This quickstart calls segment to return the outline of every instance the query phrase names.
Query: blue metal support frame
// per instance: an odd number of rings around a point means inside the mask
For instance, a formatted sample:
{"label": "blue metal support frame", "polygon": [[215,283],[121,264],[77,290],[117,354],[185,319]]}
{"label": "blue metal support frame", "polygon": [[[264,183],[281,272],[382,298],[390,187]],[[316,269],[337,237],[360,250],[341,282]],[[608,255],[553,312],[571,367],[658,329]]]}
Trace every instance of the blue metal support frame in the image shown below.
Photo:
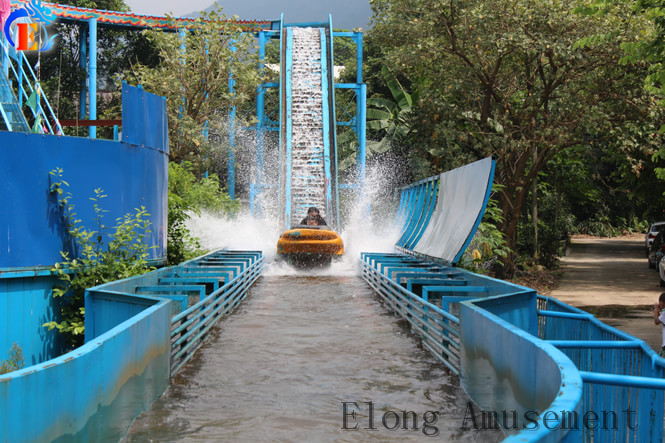
{"label": "blue metal support frame", "polygon": [[[93,18],[88,20],[89,44],[90,49],[88,65],[88,79],[89,101],[89,120],[97,120],[97,19]],[[96,126],[89,126],[89,138],[96,138]]]}
{"label": "blue metal support frame", "polygon": [[[80,68],[87,72],[88,66],[88,40],[89,32],[88,27],[81,27],[81,30],[79,38],[79,49],[80,53],[79,60]],[[85,119],[87,115],[88,80],[89,75],[82,82],[79,97],[79,119]]]}
{"label": "blue metal support frame", "polygon": [[[236,119],[236,107],[234,104],[231,108],[229,115],[229,146],[227,172],[227,191],[231,200],[235,200],[236,174],[235,170],[236,166],[236,160],[235,151],[236,145],[235,141]],[[228,85],[230,94],[233,96],[236,83],[232,73],[229,74]],[[230,51],[235,52],[236,48],[232,42]]]}
{"label": "blue metal support frame", "polygon": [[[335,142],[330,144],[329,150],[330,156],[330,173],[325,172],[337,186],[331,185],[330,192],[335,196],[330,200],[334,201],[333,213],[339,213],[339,189],[361,190],[364,186],[366,170],[366,86],[362,82],[362,65],[363,53],[362,32],[334,32],[332,26],[332,19],[330,15],[327,22],[289,24],[284,22],[284,18],[282,13],[279,30],[262,31],[258,32],[260,69],[262,69],[265,58],[265,45],[272,38],[285,39],[284,28],[294,26],[302,27],[308,26],[328,28],[331,37],[327,47],[327,56],[333,61],[334,37],[344,37],[351,38],[356,44],[356,56],[357,60],[356,75],[356,83],[334,83],[335,90],[354,90],[356,97],[355,115],[347,121],[337,120],[336,126],[351,126],[358,137],[358,145],[356,155],[356,175],[355,182],[341,184],[338,180],[336,135]],[[256,177],[250,184],[249,204],[251,213],[256,215],[261,213],[261,209],[257,203],[260,194],[271,187],[265,183],[264,167],[265,149],[264,135],[266,131],[272,131],[285,130],[285,122],[278,126],[267,117],[265,106],[265,93],[270,88],[286,88],[287,84],[284,77],[290,70],[282,68],[282,73],[279,84],[273,83],[264,83],[257,89],[257,122],[256,126],[257,136],[256,160],[257,170]],[[284,140],[280,138],[280,150],[279,158],[283,159],[287,153],[282,151],[284,147]],[[280,193],[289,188],[287,184],[280,181],[277,185]],[[279,115],[284,115],[282,107],[286,106],[284,97],[280,97],[280,104]],[[280,208],[280,218],[286,218],[286,208]],[[280,66],[284,66],[283,56],[284,52],[280,50]],[[329,109],[330,114],[334,113],[335,99],[333,94],[333,109]],[[333,131],[331,135],[337,132],[330,126],[327,131]],[[329,88],[334,87],[330,83]],[[334,67],[330,66],[328,71]],[[280,42],[280,46],[285,43]]]}
{"label": "blue metal support frame", "polygon": [[282,214],[283,220],[281,225],[287,228],[290,223],[291,215],[291,194],[292,172],[292,121],[291,117],[292,113],[292,88],[291,83],[292,63],[293,41],[293,33],[291,27],[286,27],[284,31],[286,35],[284,58],[282,61],[282,71],[281,82],[285,92],[284,104],[285,109],[280,112],[280,119],[284,118],[287,120],[280,124],[280,128],[284,128],[285,134],[281,137],[285,144],[283,148],[284,152],[284,157],[280,156],[286,169],[285,182],[280,185],[280,190],[285,193],[284,206],[282,209]]}
{"label": "blue metal support frame", "polygon": [[[331,147],[331,130],[334,135],[335,127],[330,128],[330,120],[328,117],[330,114],[329,104],[327,98],[330,93],[330,88],[334,88],[334,85],[328,83],[329,70],[333,70],[334,66],[328,66],[328,51],[332,49],[332,39],[330,39],[330,48],[328,48],[325,29],[321,27],[320,32],[321,60],[321,88],[322,92],[323,138],[324,163],[326,210],[330,223],[334,225],[337,223],[336,216],[338,212],[333,206],[336,201],[332,194],[333,190],[332,188],[334,181],[331,175],[331,161],[336,161],[336,156],[332,157],[335,152],[335,148],[334,143]],[[330,31],[332,34],[332,25],[330,25]],[[336,186],[334,191],[336,192]]]}

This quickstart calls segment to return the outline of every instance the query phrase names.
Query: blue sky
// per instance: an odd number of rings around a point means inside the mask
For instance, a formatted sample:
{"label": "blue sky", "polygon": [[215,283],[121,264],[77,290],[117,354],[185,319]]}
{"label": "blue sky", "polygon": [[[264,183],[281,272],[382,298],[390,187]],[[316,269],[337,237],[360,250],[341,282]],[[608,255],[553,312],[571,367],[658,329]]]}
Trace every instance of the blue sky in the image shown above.
{"label": "blue sky", "polygon": [[[323,21],[327,20],[328,14],[332,14],[334,28],[361,28],[366,29],[371,12],[368,0],[288,0],[281,2],[273,0],[219,0],[218,4],[222,6],[224,13],[228,16],[237,15],[242,19],[258,19],[279,20],[280,14],[284,13],[285,22],[294,22]],[[169,13],[176,15],[183,15],[205,9],[213,4],[213,0],[125,0],[135,14],[162,15]]]}

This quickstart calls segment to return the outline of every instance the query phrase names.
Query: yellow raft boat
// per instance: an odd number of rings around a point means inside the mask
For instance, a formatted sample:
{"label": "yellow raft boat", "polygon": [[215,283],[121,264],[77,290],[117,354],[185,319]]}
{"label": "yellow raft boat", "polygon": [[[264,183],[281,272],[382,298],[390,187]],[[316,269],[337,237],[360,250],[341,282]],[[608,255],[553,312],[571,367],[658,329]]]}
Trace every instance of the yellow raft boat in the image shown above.
{"label": "yellow raft boat", "polygon": [[344,246],[341,237],[335,232],[331,230],[326,226],[308,226],[301,228],[294,228],[286,231],[281,235],[277,245],[277,251],[280,256],[287,259],[291,263],[295,265],[308,266],[314,265],[329,264],[332,258],[342,256],[344,252]]}

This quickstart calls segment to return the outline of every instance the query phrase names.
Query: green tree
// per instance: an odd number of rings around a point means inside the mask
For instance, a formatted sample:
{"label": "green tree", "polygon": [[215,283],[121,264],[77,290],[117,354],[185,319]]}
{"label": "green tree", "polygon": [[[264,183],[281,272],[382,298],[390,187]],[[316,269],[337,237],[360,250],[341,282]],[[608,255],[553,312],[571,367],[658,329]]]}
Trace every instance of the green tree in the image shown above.
{"label": "green tree", "polygon": [[[411,159],[416,174],[432,173],[489,155],[496,155],[498,168],[496,179],[503,187],[496,199],[504,217],[498,228],[506,235],[508,249],[516,251],[519,222],[535,180],[556,154],[569,147],[589,145],[589,141],[606,139],[612,127],[641,118],[645,115],[633,99],[645,95],[634,87],[639,78],[639,66],[629,70],[617,64],[619,42],[585,46],[575,45],[578,41],[617,24],[613,18],[581,16],[571,13],[582,1],[563,2],[555,0],[539,2],[523,0],[450,1],[430,0],[374,0],[374,23],[370,32],[372,44],[382,46],[386,64],[394,73],[407,77],[423,91],[414,113]],[[509,253],[503,261],[505,275],[513,273],[514,255]]]}
{"label": "green tree", "polygon": [[219,215],[231,216],[235,214],[239,208],[239,202],[231,200],[228,194],[221,188],[218,177],[214,174],[198,179],[194,173],[193,166],[191,162],[176,163],[172,161],[169,165],[168,204],[167,261],[169,265],[175,265],[185,260],[193,258],[204,253],[197,238],[192,236],[186,224],[192,214],[200,215],[203,210]]}
{"label": "green tree", "polygon": [[[231,107],[237,107],[239,118],[248,114],[260,81],[254,37],[244,32],[218,12],[212,11],[199,18],[184,34],[184,39],[180,34],[157,31],[147,31],[146,35],[158,48],[161,59],[160,65],[154,68],[138,64],[126,75],[150,92],[166,97],[167,101],[171,160],[177,162],[185,160],[193,162],[199,170],[203,170],[202,162],[209,157],[210,144],[205,134],[228,135],[227,117]],[[231,77],[235,84],[232,91],[229,87]]]}
{"label": "green tree", "polygon": [[368,148],[375,152],[380,153],[386,152],[391,146],[393,142],[400,143],[411,131],[411,112],[413,104],[418,101],[418,93],[410,94],[406,91],[395,76],[384,66],[382,70],[382,74],[393,98],[386,98],[379,96],[367,98],[367,105],[372,107],[367,109],[367,128],[379,132],[382,137],[380,141],[367,141]]}

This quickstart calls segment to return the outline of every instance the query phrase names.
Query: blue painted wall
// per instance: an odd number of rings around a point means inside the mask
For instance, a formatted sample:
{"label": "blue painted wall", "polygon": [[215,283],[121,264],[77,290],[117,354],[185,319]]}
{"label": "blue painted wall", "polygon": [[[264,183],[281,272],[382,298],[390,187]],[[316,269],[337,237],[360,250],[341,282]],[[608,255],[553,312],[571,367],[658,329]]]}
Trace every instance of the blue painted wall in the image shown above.
{"label": "blue painted wall", "polygon": [[[144,304],[140,313],[121,323],[77,349],[53,360],[0,376],[0,441],[11,442],[80,441],[119,441],[126,433],[133,419],[168,388],[170,376],[170,302],[141,297],[119,298],[114,301],[112,295],[107,295],[103,303],[97,305],[107,315],[119,321],[133,312],[137,304]],[[90,315],[100,315],[99,310],[91,307]]]}
{"label": "blue painted wall", "polygon": [[77,215],[87,229],[98,229],[92,202],[88,199],[94,196],[94,189],[102,188],[108,196],[100,204],[106,212],[102,222],[107,226],[114,226],[118,218],[143,205],[151,215],[150,259],[163,262],[166,254],[168,154],[168,137],[165,99],[124,84],[123,89],[123,135],[126,142],[0,131],[0,260],[0,324],[7,326],[0,328],[0,360],[5,360],[13,342],[20,346],[28,364],[37,364],[62,353],[55,331],[48,331],[41,325],[54,319],[55,308],[50,298],[51,289],[57,282],[48,269],[62,259],[61,251],[73,252],[72,243],[66,232],[66,225],[55,194],[48,192],[53,179],[48,173],[58,167],[63,170]]}
{"label": "blue painted wall", "polygon": [[54,309],[52,305],[51,292],[52,288],[58,281],[47,271],[32,272],[32,276],[25,272],[2,272],[0,280],[0,342],[0,361],[5,360],[9,357],[8,353],[13,343],[17,343],[23,352],[26,366],[40,363],[61,354],[63,344],[58,335],[56,330],[49,331],[41,325],[54,319]]}
{"label": "blue painted wall", "polygon": [[[468,395],[485,411],[497,411],[500,417],[504,410],[508,411],[508,426],[513,423],[512,411],[517,411],[518,429],[509,433],[517,441],[581,441],[581,432],[554,426],[553,422],[543,423],[543,417],[553,417],[555,413],[561,419],[561,411],[581,413],[582,406],[582,379],[576,367],[561,351],[547,344],[518,327],[476,306],[480,301],[460,303],[461,382]],[[530,311],[531,302],[527,293],[501,297],[501,301],[515,308],[523,301]],[[517,297],[512,303],[511,297]],[[553,414],[547,415],[552,410]]]}
{"label": "blue painted wall", "polygon": [[101,201],[103,209],[108,210],[103,219],[105,225],[114,226],[116,219],[143,205],[151,215],[151,244],[157,247],[149,251],[152,259],[164,259],[166,250],[168,153],[158,150],[119,142],[49,135],[3,132],[0,136],[0,203],[2,214],[0,220],[0,268],[49,266],[61,260],[60,250],[72,250],[67,237],[62,213],[58,208],[56,196],[49,191],[52,180],[49,172],[58,167],[64,169],[64,179],[68,182],[76,212],[88,229],[96,229],[95,216],[90,198],[94,196],[94,189],[102,188],[108,196]]}
{"label": "blue painted wall", "polygon": [[165,100],[137,88],[123,85],[123,135],[130,143],[61,136],[5,132],[0,133],[0,297],[0,360],[5,360],[12,343],[18,343],[25,357],[26,369],[0,376],[0,441],[117,441],[123,436],[134,418],[167,389],[170,375],[170,303],[146,297],[134,297],[90,294],[85,321],[94,324],[93,318],[102,318],[103,331],[92,327],[92,338],[83,346],[60,357],[62,345],[55,332],[42,327],[43,323],[56,319],[57,303],[51,296],[52,288],[57,281],[50,271],[52,265],[62,260],[61,251],[72,251],[72,244],[66,233],[66,225],[55,195],[49,192],[52,179],[48,172],[61,167],[78,217],[88,229],[98,229],[91,200],[97,187],[109,196],[100,204],[106,212],[102,223],[112,228],[118,218],[143,205],[150,214],[150,259],[161,263],[166,254],[168,154]]}

